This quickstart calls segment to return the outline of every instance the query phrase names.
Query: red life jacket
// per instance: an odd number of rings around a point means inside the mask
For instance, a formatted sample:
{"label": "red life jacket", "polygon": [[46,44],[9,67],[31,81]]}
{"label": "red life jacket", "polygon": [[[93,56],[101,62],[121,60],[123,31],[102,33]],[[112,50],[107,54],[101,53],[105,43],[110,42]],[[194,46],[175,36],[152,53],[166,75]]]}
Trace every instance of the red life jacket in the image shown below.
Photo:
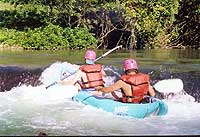
{"label": "red life jacket", "polygon": [[[87,81],[83,81],[83,78],[81,82],[82,83],[78,83],[80,84],[82,88],[93,88],[97,86],[103,86],[104,82],[103,80],[102,69],[102,65],[98,64],[94,64],[90,65],[82,65],[80,68],[81,71],[85,72],[87,77]],[[86,85],[87,83],[87,87]]]}
{"label": "red life jacket", "polygon": [[140,103],[144,97],[146,95],[147,95],[149,88],[149,75],[147,74],[137,73],[139,74],[130,74],[121,76],[121,80],[122,80],[128,84],[130,84],[131,85],[132,95],[131,97],[125,95],[125,93],[122,93],[122,102],[127,102],[127,98],[132,98],[132,102],[135,103]]}

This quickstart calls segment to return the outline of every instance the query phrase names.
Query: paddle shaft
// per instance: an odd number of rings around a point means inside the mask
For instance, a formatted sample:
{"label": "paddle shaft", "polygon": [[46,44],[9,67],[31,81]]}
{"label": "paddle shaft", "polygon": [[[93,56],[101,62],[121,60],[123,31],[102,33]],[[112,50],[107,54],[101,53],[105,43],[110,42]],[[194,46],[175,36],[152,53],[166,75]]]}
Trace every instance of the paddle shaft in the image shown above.
{"label": "paddle shaft", "polygon": [[[93,62],[95,62],[102,58],[106,56],[115,50],[123,46],[121,45],[119,46],[118,46],[108,51],[99,57]],[[63,80],[76,73],[78,73],[76,72],[80,69],[77,69],[76,71],[65,77],[60,80]],[[46,89],[47,89],[52,86],[58,83],[57,81],[47,86]]]}
{"label": "paddle shaft", "polygon": [[96,59],[95,62],[102,58],[106,56],[115,50],[121,47],[122,49],[122,45],[121,45],[119,46],[118,46],[108,51]]}

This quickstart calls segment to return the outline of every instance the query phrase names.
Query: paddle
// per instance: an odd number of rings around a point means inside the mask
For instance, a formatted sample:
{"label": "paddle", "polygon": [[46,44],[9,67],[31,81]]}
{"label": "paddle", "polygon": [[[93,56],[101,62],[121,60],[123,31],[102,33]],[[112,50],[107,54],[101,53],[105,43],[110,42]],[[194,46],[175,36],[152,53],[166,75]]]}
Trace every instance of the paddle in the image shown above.
{"label": "paddle", "polygon": [[122,45],[121,45],[119,46],[118,46],[108,51],[96,59],[95,62],[102,58],[106,56],[115,50],[121,47],[122,49]]}
{"label": "paddle", "polygon": [[183,83],[181,79],[167,79],[159,81],[153,86],[158,92],[166,94],[171,93],[177,93],[183,90]]}
{"label": "paddle", "polygon": [[[93,62],[95,62],[102,58],[106,56],[115,50],[123,46],[121,44],[120,46],[116,46],[116,47],[108,51],[99,57]],[[67,76],[62,78],[61,80],[63,80],[76,73],[79,69],[76,70],[76,71]],[[55,82],[47,86],[46,89],[47,89],[52,86],[58,83],[58,81]]]}

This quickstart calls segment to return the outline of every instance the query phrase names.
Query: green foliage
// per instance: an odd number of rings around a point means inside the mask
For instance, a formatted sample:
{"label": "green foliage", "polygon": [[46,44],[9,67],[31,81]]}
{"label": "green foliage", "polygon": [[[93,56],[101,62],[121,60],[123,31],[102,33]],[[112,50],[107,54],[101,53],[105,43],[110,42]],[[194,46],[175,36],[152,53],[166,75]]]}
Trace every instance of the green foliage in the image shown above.
{"label": "green foliage", "polygon": [[0,0],[0,11],[6,10],[10,10],[14,9],[13,6],[8,3],[5,3]]}
{"label": "green foliage", "polygon": [[[176,20],[174,23],[179,29],[178,31],[179,35],[178,39],[174,40],[173,45],[178,45],[186,47],[190,47],[198,49],[200,44],[200,39],[199,41],[200,35],[200,30],[199,32],[200,24],[200,12],[197,11],[200,11],[200,1],[198,0],[182,0],[180,4],[182,5],[184,5],[179,8],[179,13],[176,18]],[[188,8],[185,8],[186,7]]]}
{"label": "green foliage", "polygon": [[[109,20],[106,22],[101,21],[103,20],[97,20],[95,21],[99,22],[94,24],[99,24],[105,28],[110,29],[116,29],[125,30],[130,32],[134,32],[133,36],[134,35],[139,39],[137,45],[140,46],[136,48],[138,48],[142,47],[151,48],[164,47],[170,44],[172,38],[175,38],[177,33],[177,29],[176,28],[172,29],[174,21],[175,21],[175,16],[178,12],[179,4],[179,0],[122,0],[124,1],[117,0],[113,0],[115,1],[106,2],[101,4],[101,6],[97,7],[96,8],[97,12],[99,8],[99,10],[105,14],[97,15],[97,17],[101,17],[101,19],[105,19],[109,17]],[[109,25],[104,26],[105,23]],[[109,24],[107,22],[110,21]]]}
{"label": "green foliage", "polygon": [[15,29],[1,29],[0,32],[0,42],[4,44],[11,45],[17,45],[20,43],[20,39],[19,41],[17,35],[18,37],[21,33],[16,31]]}
{"label": "green foliage", "polygon": [[199,32],[198,33],[200,7],[199,0],[105,0],[37,0],[1,0],[1,2],[8,2],[13,4],[12,10],[2,10],[0,13],[0,26],[2,27],[9,28],[10,33],[4,28],[5,34],[0,34],[0,42],[17,44],[22,45],[26,49],[56,49],[62,48],[81,49],[98,46],[97,44],[104,45],[109,39],[109,34],[117,30],[127,33],[133,38],[132,36],[136,36],[137,48],[159,48],[183,42],[187,45],[192,42],[189,40],[195,40],[195,45],[198,46],[199,44],[198,40]]}
{"label": "green foliage", "polygon": [[63,33],[64,33],[65,38],[66,36],[67,42],[68,40],[70,44],[70,48],[75,49],[80,49],[91,48],[95,48],[95,47],[97,43],[97,41],[95,37],[90,33],[89,34],[89,30],[85,27],[81,28],[78,28],[78,27],[74,29],[66,28]]}
{"label": "green foliage", "polygon": [[0,20],[1,18],[0,25],[2,27],[12,28],[14,29],[23,30],[29,28],[34,28],[39,27],[46,24],[47,21],[48,23],[47,12],[47,11],[45,7],[41,7],[41,5],[37,5],[33,6],[33,5],[28,4],[23,6],[22,5],[18,6],[15,9],[7,11],[9,10],[7,10],[0,12]]}
{"label": "green foliage", "polygon": [[35,49],[54,49],[65,48],[69,48],[69,44],[67,40],[63,37],[62,33],[63,29],[60,27],[50,24],[44,28],[37,28],[33,30],[29,29],[25,34],[25,37],[27,38],[24,39],[22,44],[25,49],[30,49],[28,48]]}
{"label": "green foliage", "polygon": [[88,29],[84,27],[85,28],[74,28],[76,29],[66,28],[64,29],[56,25],[50,24],[48,26],[44,27],[36,28],[33,30],[29,29],[25,32],[8,29],[4,29],[0,31],[5,33],[1,33],[0,38],[0,42],[3,42],[4,44],[13,45],[22,45],[24,49],[34,49],[38,50],[45,49],[51,49],[49,50],[56,49],[81,49],[91,47],[89,48],[94,48],[96,44],[96,40],[91,33],[89,33]]}
{"label": "green foliage", "polygon": [[[152,0],[148,1],[144,0],[124,0],[123,2],[125,6],[127,12],[124,15],[127,21],[133,19],[135,22],[135,26],[137,35],[139,35],[146,47],[154,48],[157,47],[165,46],[167,45],[165,44],[170,42],[168,35],[172,25],[175,19],[175,14],[177,14],[179,5],[179,0]],[[164,45],[159,45],[162,43],[158,42],[163,40],[167,40],[166,41]],[[159,41],[160,38],[164,38],[160,40]],[[168,37],[167,39],[165,38]]]}

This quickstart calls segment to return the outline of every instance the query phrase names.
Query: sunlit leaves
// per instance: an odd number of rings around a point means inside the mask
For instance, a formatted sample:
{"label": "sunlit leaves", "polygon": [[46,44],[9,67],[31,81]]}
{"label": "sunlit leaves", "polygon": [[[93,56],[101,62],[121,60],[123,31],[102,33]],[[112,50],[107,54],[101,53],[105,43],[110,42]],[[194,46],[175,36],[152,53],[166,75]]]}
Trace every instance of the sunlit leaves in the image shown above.
{"label": "sunlit leaves", "polygon": [[[1,12],[1,19],[2,21],[0,25],[6,27],[12,27],[18,29],[18,24],[21,24],[21,30],[29,28],[33,30],[30,34],[35,32],[34,28],[38,27],[45,28],[49,23],[56,24],[64,29],[64,28],[68,28],[72,29],[67,34],[71,36],[68,39],[69,45],[74,48],[84,48],[95,43],[94,37],[104,44],[108,39],[108,35],[114,30],[118,30],[130,33],[130,32],[143,42],[136,45],[143,47],[163,47],[170,44],[178,38],[184,38],[179,35],[185,35],[185,41],[192,41],[189,39],[194,39],[194,41],[198,41],[198,25],[200,10],[199,0],[3,0],[12,3],[16,5],[16,10],[8,14],[7,12]],[[61,36],[50,29],[49,31],[54,33],[46,35],[52,39],[51,44],[55,41],[62,44],[59,39],[56,38],[56,35]],[[33,35],[37,40],[37,35],[44,34],[38,31]],[[92,36],[88,32],[92,32],[96,34]],[[84,33],[89,34],[84,36]],[[179,16],[180,20],[176,17]],[[33,26],[32,23],[36,23]],[[88,26],[85,28],[82,26]],[[42,45],[48,45],[47,43]]]}
{"label": "sunlit leaves", "polygon": [[89,48],[94,48],[96,45],[96,40],[94,36],[90,33],[89,32],[87,28],[74,28],[76,29],[66,28],[64,29],[56,25],[50,24],[49,25],[43,28],[42,27],[38,28],[36,28],[33,30],[29,29],[25,32],[18,31],[9,29],[10,30],[4,30],[4,34],[0,35],[0,41],[4,42],[5,44],[12,45],[22,45],[24,49],[34,49],[38,50],[45,49],[51,49],[49,50],[56,49],[81,49],[91,47]]}

